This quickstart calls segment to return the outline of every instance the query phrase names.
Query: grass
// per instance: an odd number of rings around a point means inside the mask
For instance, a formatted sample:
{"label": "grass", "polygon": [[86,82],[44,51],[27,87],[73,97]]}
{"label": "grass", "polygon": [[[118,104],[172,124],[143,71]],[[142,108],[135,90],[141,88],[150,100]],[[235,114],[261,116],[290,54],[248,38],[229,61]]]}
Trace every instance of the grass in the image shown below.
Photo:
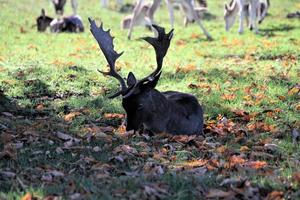
{"label": "grass", "polygon": [[[175,140],[170,136],[160,136],[148,137],[141,135],[123,135],[120,127],[122,119],[106,118],[104,113],[124,113],[120,99],[109,100],[106,96],[119,88],[117,81],[102,76],[96,69],[105,69],[106,62],[89,30],[87,16],[103,21],[105,28],[110,28],[115,38],[115,46],[118,52],[125,51],[117,63],[124,78],[131,70],[139,79],[150,73],[155,67],[154,50],[138,38],[152,34],[142,27],[135,28],[132,41],[126,39],[127,32],[119,29],[120,21],[125,14],[120,14],[112,9],[100,9],[99,1],[93,0],[84,3],[79,0],[79,13],[83,19],[86,30],[83,34],[65,34],[39,33],[32,26],[43,7],[49,15],[55,15],[52,6],[46,1],[20,0],[16,3],[4,0],[0,2],[1,13],[0,42],[0,89],[4,91],[5,97],[14,116],[0,115],[1,134],[0,149],[0,171],[8,171],[16,174],[11,178],[0,174],[0,199],[18,199],[27,193],[42,198],[53,194],[66,198],[79,195],[83,198],[98,199],[110,199],[129,198],[136,199],[153,197],[167,199],[204,199],[209,190],[215,188],[231,190],[219,184],[228,177],[241,177],[249,179],[253,186],[267,191],[266,195],[275,190],[284,192],[284,198],[298,199],[300,195],[296,189],[299,184],[293,177],[299,170],[300,145],[292,142],[291,127],[299,130],[299,94],[289,94],[289,89],[299,82],[300,25],[298,21],[285,18],[286,14],[300,9],[298,0],[283,1],[273,0],[270,14],[259,28],[261,33],[257,36],[248,30],[242,35],[237,35],[237,23],[229,33],[224,31],[223,10],[223,3],[215,0],[209,2],[209,10],[217,19],[204,21],[204,25],[213,37],[214,41],[207,41],[197,25],[190,25],[185,29],[182,24],[181,15],[176,10],[175,34],[164,63],[163,73],[157,88],[162,91],[175,90],[194,94],[205,108],[205,119],[207,123],[218,124],[219,119],[225,117],[235,123],[234,131],[225,131],[220,135],[212,131],[207,132],[206,137],[184,142]],[[226,164],[233,155],[240,155],[247,160],[267,162],[268,168],[254,170],[236,167],[226,168]],[[199,158],[208,160],[212,168],[201,176],[187,168],[176,169]],[[75,148],[63,148],[64,142],[53,135],[59,130],[82,140]],[[165,5],[159,11],[156,20],[168,30],[170,27]],[[105,131],[105,136],[88,140],[86,134],[103,132],[96,128],[113,126],[115,131]],[[241,120],[232,110],[244,110],[252,116],[249,121]],[[116,148],[126,144],[136,149],[139,153],[116,152]],[[278,147],[275,153],[264,149],[264,144],[275,143]],[[76,112],[81,113],[70,120],[65,120],[66,115]],[[63,176],[48,175],[53,170],[63,172]],[[242,128],[247,134],[241,134],[236,127]],[[71,13],[71,8],[67,4],[66,13]],[[263,127],[250,127],[261,122]],[[0,104],[0,112],[8,111]],[[245,145],[250,151],[240,151]],[[219,164],[212,165],[213,160],[217,160]],[[22,147],[16,148],[17,143],[22,143]],[[213,143],[213,148],[205,143]],[[95,147],[99,147],[101,151],[95,151]],[[17,104],[20,109],[14,110]]]}

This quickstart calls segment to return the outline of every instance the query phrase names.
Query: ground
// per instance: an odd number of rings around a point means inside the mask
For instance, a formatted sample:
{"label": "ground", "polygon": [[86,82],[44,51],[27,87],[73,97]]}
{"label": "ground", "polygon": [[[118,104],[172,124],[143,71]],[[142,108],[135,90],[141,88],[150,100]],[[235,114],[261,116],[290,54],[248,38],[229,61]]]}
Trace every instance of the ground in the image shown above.
{"label": "ground", "polygon": [[[105,28],[110,28],[115,38],[115,47],[118,52],[125,51],[116,65],[124,77],[131,70],[141,79],[155,68],[155,58],[153,49],[138,38],[153,34],[143,27],[135,28],[131,42],[126,37],[127,32],[119,29],[121,18],[126,15],[117,12],[113,2],[108,9],[100,9],[99,0],[79,1],[79,13],[83,19],[86,30],[81,34],[64,34],[38,33],[33,25],[42,7],[50,15],[55,15],[49,1],[20,0],[16,1],[0,0],[0,6],[0,90],[0,199],[51,199],[55,197],[65,199],[232,199],[300,199],[300,173],[299,116],[300,112],[299,95],[300,23],[298,19],[287,19],[286,14],[300,9],[299,0],[280,1],[272,0],[269,15],[259,27],[260,33],[256,35],[248,30],[242,35],[237,34],[237,24],[227,33],[224,29],[223,10],[224,2],[216,0],[208,1],[211,15],[207,16],[204,25],[213,37],[214,41],[207,41],[196,24],[184,28],[180,13],[176,10],[176,21],[173,39],[163,67],[163,72],[157,88],[162,91],[175,90],[194,94],[205,109],[205,136],[175,136],[164,134],[151,136],[141,133],[125,132],[122,123],[124,116],[120,97],[112,100],[106,97],[118,89],[118,81],[98,74],[97,69],[105,70],[106,62],[89,30],[87,17],[93,17],[98,22],[102,20]],[[170,26],[164,5],[155,20],[169,30]],[[71,9],[68,4],[65,12],[70,13]]]}

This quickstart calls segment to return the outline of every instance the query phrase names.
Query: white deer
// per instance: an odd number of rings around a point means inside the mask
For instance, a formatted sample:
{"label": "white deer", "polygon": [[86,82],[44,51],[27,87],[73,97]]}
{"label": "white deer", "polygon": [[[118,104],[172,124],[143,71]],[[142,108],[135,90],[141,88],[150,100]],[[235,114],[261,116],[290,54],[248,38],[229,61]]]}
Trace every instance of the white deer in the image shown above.
{"label": "white deer", "polygon": [[[241,35],[242,34],[244,30],[243,25],[244,18],[245,18],[247,13],[249,12],[249,18],[250,16],[249,25],[251,30],[253,27],[255,32],[258,33],[257,22],[257,18],[258,14],[257,13],[259,6],[259,0],[232,0],[229,5],[225,4],[225,14],[224,12],[225,27],[226,31],[230,31],[229,30],[233,25],[235,21],[237,15],[239,15],[239,27],[238,31]],[[248,10],[246,10],[247,8],[248,6]]]}
{"label": "white deer", "polygon": [[[128,28],[128,23],[130,22],[128,35],[128,39],[130,39],[132,34],[133,28],[134,26],[141,25],[145,25],[153,24],[154,22],[154,15],[162,1],[163,0],[154,0],[150,8],[148,4],[143,1],[145,0],[138,0],[133,12],[134,13],[130,16],[126,16],[122,21],[122,28]],[[170,22],[173,29],[174,21],[174,11],[173,6],[175,3],[179,4],[185,15],[185,25],[189,22],[195,21],[198,24],[208,40],[212,39],[211,35],[208,33],[202,24],[200,18],[200,13],[206,10],[206,8],[201,8],[195,7],[194,2],[194,0],[165,0],[166,3],[168,8],[170,18]]]}

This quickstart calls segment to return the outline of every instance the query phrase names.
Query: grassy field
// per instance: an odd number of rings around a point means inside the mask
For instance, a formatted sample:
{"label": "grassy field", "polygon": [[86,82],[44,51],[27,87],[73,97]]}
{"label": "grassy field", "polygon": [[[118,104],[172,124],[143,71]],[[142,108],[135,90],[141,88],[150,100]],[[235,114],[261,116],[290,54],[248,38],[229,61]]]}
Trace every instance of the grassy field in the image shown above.
{"label": "grassy field", "polygon": [[[0,199],[38,199],[58,197],[64,199],[214,199],[251,199],[300,199],[300,145],[294,136],[300,128],[299,78],[300,74],[300,19],[287,19],[286,14],[300,9],[299,0],[280,1],[272,0],[269,15],[260,27],[260,35],[255,35],[247,29],[242,36],[237,33],[237,22],[230,32],[225,32],[223,16],[224,1],[208,0],[211,16],[203,22],[215,40],[207,41],[196,24],[184,28],[181,14],[176,10],[175,34],[166,57],[161,78],[157,88],[161,91],[175,90],[194,94],[205,108],[205,137],[174,136],[162,134],[151,136],[143,134],[126,133],[122,124],[124,116],[120,97],[110,101],[106,96],[119,88],[116,80],[101,76],[96,69],[105,70],[106,62],[88,28],[88,16],[104,22],[104,28],[110,28],[115,38],[115,47],[118,52],[126,51],[116,64],[124,78],[130,70],[140,78],[149,74],[155,67],[154,49],[138,38],[153,34],[143,27],[136,28],[131,41],[126,39],[127,32],[120,29],[120,21],[125,14],[117,13],[114,4],[108,9],[100,9],[99,0],[79,1],[79,13],[83,19],[86,30],[83,34],[66,34],[38,33],[33,26],[43,7],[49,15],[55,15],[49,1],[25,0],[12,1],[0,0],[0,91],[0,137]],[[161,25],[170,28],[166,7],[162,6],[155,20]],[[71,13],[71,8],[67,4],[66,13]]]}

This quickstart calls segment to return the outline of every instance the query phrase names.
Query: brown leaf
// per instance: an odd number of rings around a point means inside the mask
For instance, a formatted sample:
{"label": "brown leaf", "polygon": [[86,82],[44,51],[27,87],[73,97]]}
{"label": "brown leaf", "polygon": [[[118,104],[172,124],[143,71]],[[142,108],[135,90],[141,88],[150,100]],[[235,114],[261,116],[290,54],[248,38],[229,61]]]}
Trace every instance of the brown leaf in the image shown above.
{"label": "brown leaf", "polygon": [[117,146],[113,151],[114,154],[125,153],[130,155],[135,154],[137,154],[138,153],[136,149],[128,145],[119,145],[121,146]]}
{"label": "brown leaf", "polygon": [[295,172],[292,176],[292,180],[298,184],[300,184],[300,172]]}
{"label": "brown leaf", "polygon": [[235,195],[236,194],[232,191],[228,191],[228,192],[221,190],[216,189],[212,189],[206,194],[206,198],[218,198],[233,199]]}
{"label": "brown leaf", "polygon": [[188,168],[189,169],[197,167],[201,167],[207,164],[208,162],[208,160],[203,159],[199,159],[197,160],[188,161],[183,163],[182,162],[182,167]]}
{"label": "brown leaf", "polygon": [[39,104],[36,106],[36,110],[41,111],[45,109],[43,108],[45,108],[43,104]]}
{"label": "brown leaf", "polygon": [[104,116],[104,118],[109,119],[121,119],[125,118],[125,114],[113,113],[105,113]]}
{"label": "brown leaf", "polygon": [[224,100],[229,100],[230,101],[235,99],[236,97],[236,95],[234,94],[224,94],[220,97]]}
{"label": "brown leaf", "polygon": [[9,143],[5,145],[2,152],[0,152],[0,160],[1,158],[16,159],[17,153],[16,149],[13,144]]}
{"label": "brown leaf", "polygon": [[265,200],[284,200],[284,196],[283,192],[279,191],[274,191],[270,193],[269,193],[267,197],[266,196]]}
{"label": "brown leaf", "polygon": [[20,33],[24,33],[23,34],[28,32],[23,28],[25,27],[21,26],[20,29]]}
{"label": "brown leaf", "polygon": [[26,193],[22,198],[21,196],[21,200],[35,200],[38,198],[34,197],[31,193]]}
{"label": "brown leaf", "polygon": [[174,141],[182,143],[187,143],[195,139],[197,136],[195,135],[187,136],[189,135],[175,135],[177,136],[173,136],[171,139],[171,141]]}
{"label": "brown leaf", "polygon": [[240,156],[232,155],[234,156],[231,156],[228,162],[229,163],[225,163],[224,167],[229,169],[230,168],[237,166],[235,165],[240,165],[245,163],[247,161]]}
{"label": "brown leaf", "polygon": [[300,103],[295,106],[296,111],[300,111]]}
{"label": "brown leaf", "polygon": [[178,46],[185,46],[186,44],[187,43],[183,40],[181,39],[177,41],[176,44]]}
{"label": "brown leaf", "polygon": [[289,88],[288,95],[291,96],[292,96],[296,94],[300,93],[300,84],[298,84],[294,85],[290,90]]}
{"label": "brown leaf", "polygon": [[226,150],[227,149],[226,146],[223,145],[219,147],[216,149],[217,154],[218,153],[223,154]]}
{"label": "brown leaf", "polygon": [[245,163],[245,166],[249,167],[253,169],[259,169],[263,168],[267,166],[267,163],[264,161],[247,161],[249,162]]}
{"label": "brown leaf", "polygon": [[6,144],[14,140],[15,138],[15,136],[8,132],[5,132],[1,134],[0,138],[2,143],[5,144]]}
{"label": "brown leaf", "polygon": [[72,112],[64,116],[64,120],[68,122],[72,121],[76,116],[81,115],[81,113],[79,112]]}
{"label": "brown leaf", "polygon": [[184,73],[188,73],[191,72],[196,71],[197,68],[196,65],[192,64],[189,64],[183,67],[177,67],[176,69],[176,73],[180,72]]}
{"label": "brown leaf", "polygon": [[243,147],[240,147],[240,151],[244,153],[247,152],[251,151],[250,150],[249,147],[245,146],[241,146]]}

